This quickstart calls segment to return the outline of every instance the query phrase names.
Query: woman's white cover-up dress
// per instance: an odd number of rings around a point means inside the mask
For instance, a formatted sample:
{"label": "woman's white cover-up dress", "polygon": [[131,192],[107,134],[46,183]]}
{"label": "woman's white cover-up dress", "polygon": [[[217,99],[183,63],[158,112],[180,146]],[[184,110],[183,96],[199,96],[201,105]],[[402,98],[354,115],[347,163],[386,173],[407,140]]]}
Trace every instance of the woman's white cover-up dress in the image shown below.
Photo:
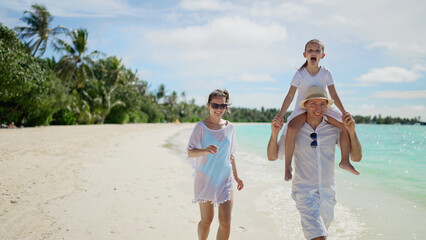
{"label": "woman's white cover-up dress", "polygon": [[235,130],[233,124],[228,121],[226,126],[219,130],[213,130],[208,128],[203,122],[199,122],[195,125],[188,144],[188,150],[194,148],[198,149],[205,148],[210,145],[216,145],[219,151],[215,154],[206,154],[199,157],[187,157],[187,159],[194,169],[194,198],[193,203],[202,202],[210,202],[216,206],[227,201],[231,198],[230,194],[233,188],[233,174],[230,156],[235,156],[235,151],[237,146],[235,136]]}

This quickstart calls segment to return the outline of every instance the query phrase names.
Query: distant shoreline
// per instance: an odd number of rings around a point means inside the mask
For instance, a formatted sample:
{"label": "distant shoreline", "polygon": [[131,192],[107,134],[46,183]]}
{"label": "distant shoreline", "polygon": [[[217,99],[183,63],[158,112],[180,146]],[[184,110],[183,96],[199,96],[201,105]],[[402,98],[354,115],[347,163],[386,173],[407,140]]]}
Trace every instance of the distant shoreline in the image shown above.
{"label": "distant shoreline", "polygon": [[[125,125],[144,124],[153,125],[174,124],[194,124],[197,122],[190,122],[174,123],[170,123],[166,122],[168,123],[126,123],[122,124],[112,123],[98,124],[74,125],[57,125],[37,126],[31,127],[19,126],[21,127],[15,126],[9,127],[8,125],[4,124],[2,124],[0,129],[17,129],[32,128],[53,127],[77,126],[93,126],[114,125]],[[357,123],[357,125],[400,125],[421,126],[425,126],[426,122],[421,122],[417,123],[393,123],[389,124],[383,123]],[[242,125],[246,125],[250,124],[254,125],[259,124],[269,124],[269,122],[235,122],[231,121],[232,123]]]}

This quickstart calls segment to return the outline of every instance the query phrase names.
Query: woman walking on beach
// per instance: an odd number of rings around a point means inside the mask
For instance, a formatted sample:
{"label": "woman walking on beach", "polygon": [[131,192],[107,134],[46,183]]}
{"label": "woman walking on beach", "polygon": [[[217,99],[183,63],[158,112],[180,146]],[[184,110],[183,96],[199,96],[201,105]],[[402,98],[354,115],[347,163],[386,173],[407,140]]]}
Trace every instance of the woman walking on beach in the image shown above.
{"label": "woman walking on beach", "polygon": [[230,231],[231,214],[233,205],[233,179],[238,184],[236,189],[241,190],[244,186],[243,182],[238,176],[235,161],[236,140],[234,127],[232,123],[221,118],[228,111],[229,101],[229,94],[227,90],[217,89],[210,94],[206,105],[211,115],[204,120],[197,123],[190,138],[188,146],[188,160],[194,168],[194,203],[198,202],[200,207],[201,219],[198,225],[198,236],[200,240],[207,239],[212,221],[214,216],[214,207],[218,206],[219,228],[217,234],[217,240],[229,239]]}

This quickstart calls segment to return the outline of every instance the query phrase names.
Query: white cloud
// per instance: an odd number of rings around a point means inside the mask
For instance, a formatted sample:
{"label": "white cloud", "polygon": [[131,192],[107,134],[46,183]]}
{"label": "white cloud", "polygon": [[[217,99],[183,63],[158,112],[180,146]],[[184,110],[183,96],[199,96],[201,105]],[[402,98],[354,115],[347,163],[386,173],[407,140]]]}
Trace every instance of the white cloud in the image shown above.
{"label": "white cloud", "polygon": [[[282,105],[283,98],[282,94],[268,92],[270,93],[262,92],[258,91],[259,92],[240,93],[237,93],[230,96],[233,98],[233,106],[240,107],[247,107],[260,109],[261,107],[270,108],[278,108]],[[289,109],[294,110],[294,102],[290,105]]]}
{"label": "white cloud", "polygon": [[[68,1],[46,0],[39,0],[36,4],[41,4],[45,6],[52,15],[56,17],[74,17],[78,18],[82,17],[86,18],[113,17],[117,17],[123,15],[136,15],[137,12],[142,12],[145,10],[133,7],[125,0],[78,0]],[[31,9],[31,5],[35,2],[31,0],[7,0],[0,3],[0,7],[2,5],[8,9],[23,12]]]}
{"label": "white cloud", "polygon": [[[289,1],[282,2],[274,0],[267,0],[257,1],[253,0],[239,1],[226,1],[204,0],[200,1],[192,0],[184,0],[180,5],[189,5],[188,8],[222,11],[232,9],[228,14],[239,17],[246,18],[262,22],[277,20],[286,25],[303,20],[303,28],[297,28],[293,29],[292,35],[304,38],[313,34],[327,36],[340,39],[352,39],[363,44],[368,48],[384,48],[384,53],[392,56],[414,58],[412,57],[422,58],[426,53],[422,43],[426,42],[426,32],[418,29],[425,29],[426,16],[424,12],[426,2],[422,0],[409,0],[405,2],[399,0],[377,1],[372,2],[368,0],[350,1],[321,0]],[[321,17],[314,18],[317,12]],[[209,18],[221,17],[216,15]],[[319,31],[318,24],[322,27]]]}
{"label": "white cloud", "polygon": [[412,68],[413,71],[420,72],[426,72],[426,64],[422,63],[417,63],[419,64],[415,64]]}
{"label": "white cloud", "polygon": [[374,109],[375,109],[375,106],[373,105],[364,105],[366,104],[360,106],[361,109],[371,109],[369,110]]}
{"label": "white cloud", "polygon": [[383,83],[387,82],[396,83],[413,82],[422,76],[415,72],[399,67],[385,67],[383,68],[376,68],[369,70],[367,74],[364,74],[357,78],[357,80],[363,83]]}
{"label": "white cloud", "polygon": [[397,0],[379,1],[360,0],[358,1],[331,1],[332,7],[322,4],[310,4],[311,1],[306,1],[304,5],[313,13],[317,13],[324,17],[306,21],[303,30],[318,33],[317,27],[322,24],[321,35],[336,39],[343,39],[348,38],[363,44],[369,48],[384,48],[383,54],[395,57],[414,58],[425,58],[426,50],[423,46],[426,41],[426,32],[419,29],[425,29],[426,16],[423,11],[426,7],[426,2],[422,0],[415,0],[401,1]]}
{"label": "white cloud", "polygon": [[249,16],[256,17],[282,19],[297,20],[304,19],[305,16],[311,13],[310,9],[300,4],[297,4],[293,2],[286,2],[279,4],[273,3],[266,1],[259,1],[248,7],[243,7],[243,9],[246,8],[246,12]]}
{"label": "white cloud", "polygon": [[273,43],[280,42],[287,38],[287,32],[285,28],[276,24],[273,24],[269,26],[264,26],[243,18],[219,18],[206,25],[202,26],[193,26],[179,29],[175,29],[168,32],[153,32],[147,35],[147,40],[153,43],[158,43],[166,45],[171,45],[179,47],[183,47],[188,49],[193,48],[212,48],[216,50],[224,49],[232,49],[238,47],[258,47],[267,46]]}
{"label": "white cloud", "polygon": [[220,79],[206,79],[192,78],[194,79],[189,79],[184,81],[183,85],[184,87],[183,89],[194,92],[210,92],[218,88],[225,88],[226,85],[224,80]]}
{"label": "white cloud", "polygon": [[57,16],[68,17],[97,17],[117,17],[123,15],[133,15],[138,9],[133,7],[129,5],[127,1],[119,0],[84,0],[64,1],[59,3],[53,0],[49,0],[50,3],[47,5],[53,14]]}
{"label": "white cloud", "polygon": [[230,82],[231,81],[250,82],[273,82],[276,80],[270,76],[270,75],[266,73],[262,74],[255,74],[243,73],[235,77],[229,77]]}
{"label": "white cloud", "polygon": [[367,45],[367,49],[380,48],[385,48],[385,50],[389,50],[393,52],[398,52],[402,53],[403,52],[407,52],[411,53],[413,52],[422,54],[426,54],[426,50],[422,47],[422,44],[413,42],[407,43],[409,42],[401,42],[397,40],[393,41],[382,41],[372,42],[371,44]]}
{"label": "white cloud", "polygon": [[323,20],[319,20],[314,22],[314,24],[326,26],[328,27],[333,26],[355,27],[359,26],[363,23],[359,20],[355,19],[346,17],[347,16],[338,15],[334,14],[329,16]]}
{"label": "white cloud", "polygon": [[338,90],[338,94],[341,96],[346,95],[353,95],[353,94],[358,92],[351,90]]}
{"label": "white cloud", "polygon": [[261,90],[270,91],[274,91],[283,92],[283,89],[279,88],[275,88],[271,87],[272,88],[261,88]]}
{"label": "white cloud", "polygon": [[426,110],[426,106],[422,105],[414,105],[410,106],[410,109],[418,111],[424,111]]}
{"label": "white cloud", "polygon": [[183,0],[179,5],[179,7],[185,10],[194,11],[223,11],[230,10],[234,8],[233,4],[230,2],[225,2],[214,0]]}
{"label": "white cloud", "polygon": [[286,45],[285,42],[288,37],[286,28],[277,24],[262,25],[243,18],[229,18],[218,18],[204,25],[175,29],[168,31],[154,31],[149,33],[145,36],[145,40],[150,47],[151,55],[155,61],[175,67],[179,67],[185,74],[211,77],[221,75],[233,75],[248,71],[263,72],[268,72],[272,70],[279,70],[283,66],[286,59],[282,54]]}
{"label": "white cloud", "polygon": [[391,90],[387,91],[379,91],[373,92],[372,97],[377,98],[383,98],[402,99],[419,99],[426,98],[426,90],[410,91],[398,91]]}
{"label": "white cloud", "polygon": [[143,69],[141,71],[140,69],[137,73],[138,78],[142,80],[150,79],[152,74],[147,70]]}
{"label": "white cloud", "polygon": [[399,42],[393,41],[377,41],[368,45],[367,48],[372,48],[383,47],[389,49],[394,49],[394,50],[399,48],[400,46]]}
{"label": "white cloud", "polygon": [[309,4],[309,5],[313,4],[318,5],[328,6],[335,5],[335,1],[331,0],[305,0],[305,4]]}

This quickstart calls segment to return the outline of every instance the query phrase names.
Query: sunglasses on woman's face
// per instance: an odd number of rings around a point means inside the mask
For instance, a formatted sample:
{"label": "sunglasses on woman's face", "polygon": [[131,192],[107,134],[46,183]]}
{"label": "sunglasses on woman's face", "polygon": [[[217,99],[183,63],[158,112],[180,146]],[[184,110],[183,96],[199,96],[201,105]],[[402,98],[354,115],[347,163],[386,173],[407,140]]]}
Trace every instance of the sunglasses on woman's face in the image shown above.
{"label": "sunglasses on woman's face", "polygon": [[312,148],[316,148],[318,144],[316,140],[317,139],[317,135],[315,132],[310,135],[311,139],[313,139],[312,143],[311,141],[311,146]]}
{"label": "sunglasses on woman's face", "polygon": [[223,109],[227,109],[227,104],[222,104],[210,103],[210,106],[214,109],[219,109],[217,108]]}

